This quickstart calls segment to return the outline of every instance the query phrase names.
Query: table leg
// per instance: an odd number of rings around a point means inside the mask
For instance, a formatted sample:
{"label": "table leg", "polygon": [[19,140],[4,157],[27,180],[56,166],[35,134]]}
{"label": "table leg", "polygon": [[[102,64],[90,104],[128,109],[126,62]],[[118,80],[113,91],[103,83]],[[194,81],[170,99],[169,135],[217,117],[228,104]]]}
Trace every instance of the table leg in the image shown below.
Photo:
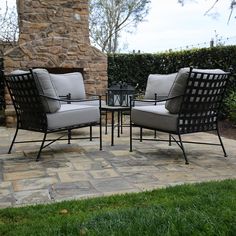
{"label": "table leg", "polygon": [[112,129],[111,132],[111,146],[114,146],[114,111],[112,111],[112,115],[111,128]]}
{"label": "table leg", "polygon": [[92,141],[92,126],[90,126],[90,141]]}
{"label": "table leg", "polygon": [[117,137],[120,137],[120,111],[117,112],[118,118],[118,133]]}
{"label": "table leg", "polygon": [[123,134],[123,112],[121,110],[121,134]]}
{"label": "table leg", "polygon": [[140,142],[144,141],[142,140],[143,136],[143,128],[140,128]]}
{"label": "table leg", "polygon": [[105,134],[107,134],[107,129],[108,121],[107,123],[108,115],[107,117],[107,112],[106,110],[105,117]]}

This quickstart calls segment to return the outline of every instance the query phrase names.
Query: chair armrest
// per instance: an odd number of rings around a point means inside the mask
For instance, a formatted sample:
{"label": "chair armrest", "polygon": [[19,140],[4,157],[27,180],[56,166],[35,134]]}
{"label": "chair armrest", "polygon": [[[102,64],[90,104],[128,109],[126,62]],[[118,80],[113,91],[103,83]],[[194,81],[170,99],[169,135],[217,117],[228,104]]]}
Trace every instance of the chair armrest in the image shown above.
{"label": "chair armrest", "polygon": [[[100,100],[101,98],[101,96],[99,96],[99,98],[83,99],[65,99],[56,97],[52,97],[41,94],[39,94],[40,96],[45,98],[58,101],[67,102],[78,102],[93,101]],[[59,97],[63,97],[67,98],[69,96],[61,96]]]}
{"label": "chair armrest", "polygon": [[182,95],[177,95],[179,96],[169,97],[168,97],[164,99],[155,99],[151,100],[143,99],[132,99],[132,101],[136,102],[134,101],[148,102],[159,102],[166,101],[177,98],[184,96]]}
{"label": "chair armrest", "polygon": [[167,99],[168,96],[159,96],[156,92],[154,95],[154,99],[148,99],[143,97],[145,97],[145,93],[137,93],[139,94],[134,94],[133,96],[133,100],[136,99],[141,100],[139,99],[146,100],[147,102],[151,101],[149,102],[161,101]]}
{"label": "chair armrest", "polygon": [[149,102],[154,102],[158,100],[152,99],[133,99],[131,100],[135,102],[136,101],[144,102],[148,103]]}

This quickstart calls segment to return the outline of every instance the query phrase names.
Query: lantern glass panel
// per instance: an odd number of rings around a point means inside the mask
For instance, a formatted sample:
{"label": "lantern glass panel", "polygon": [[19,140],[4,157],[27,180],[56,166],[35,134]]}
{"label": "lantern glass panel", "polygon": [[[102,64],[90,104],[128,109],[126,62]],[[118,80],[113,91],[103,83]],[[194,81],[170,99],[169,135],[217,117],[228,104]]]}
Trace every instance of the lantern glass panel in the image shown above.
{"label": "lantern glass panel", "polygon": [[111,106],[129,106],[130,98],[134,93],[134,87],[123,82],[118,82],[120,83],[113,84],[109,87],[107,91],[108,97],[108,105]]}

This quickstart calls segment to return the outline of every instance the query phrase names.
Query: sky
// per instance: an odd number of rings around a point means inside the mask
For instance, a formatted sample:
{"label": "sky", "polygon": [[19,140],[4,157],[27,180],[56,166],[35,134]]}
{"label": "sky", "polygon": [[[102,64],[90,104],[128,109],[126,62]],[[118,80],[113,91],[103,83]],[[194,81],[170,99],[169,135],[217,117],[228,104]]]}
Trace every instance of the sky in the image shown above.
{"label": "sky", "polygon": [[219,36],[217,37],[225,39],[230,38],[229,40],[224,40],[225,43],[236,44],[236,19],[234,18],[236,9],[228,25],[227,23],[230,12],[229,7],[230,0],[220,0],[213,10],[209,12],[215,16],[204,16],[204,13],[211,7],[215,0],[205,0],[191,1],[186,1],[186,3],[183,7],[177,0],[152,0],[150,11],[144,22],[139,24],[136,31],[132,34],[124,33],[122,37],[123,43],[127,43],[129,47],[124,50],[126,51],[139,50],[142,52],[159,52],[169,50],[169,49],[176,50],[181,48],[186,49],[186,47],[192,48],[192,44],[195,47],[200,47],[209,46],[211,38],[215,38],[215,31]]}
{"label": "sky", "polygon": [[[234,18],[236,14],[236,9],[228,25],[227,23],[230,12],[229,7],[231,0],[220,0],[212,11],[210,13],[214,16],[205,16],[204,13],[211,7],[215,0],[198,0],[186,1],[185,5],[178,4],[178,0],[151,0],[151,4],[149,13],[145,19],[145,21],[139,24],[134,33],[130,34],[125,32],[122,33],[121,42],[121,52],[132,52],[133,50],[148,53],[162,52],[171,49],[175,51],[178,50],[196,47],[209,47],[211,38],[216,39],[215,35],[218,34],[218,39],[222,38],[222,42],[226,44],[236,44],[236,19]],[[7,0],[9,6],[14,6],[16,1],[17,0]],[[1,0],[0,7],[5,4],[5,0]]]}

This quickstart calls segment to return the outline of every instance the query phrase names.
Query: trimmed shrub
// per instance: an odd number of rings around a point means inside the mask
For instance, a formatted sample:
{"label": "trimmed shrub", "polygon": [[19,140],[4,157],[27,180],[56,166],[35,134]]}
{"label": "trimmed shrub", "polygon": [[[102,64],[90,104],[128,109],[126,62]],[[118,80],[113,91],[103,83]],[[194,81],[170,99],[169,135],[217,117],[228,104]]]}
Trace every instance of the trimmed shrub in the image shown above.
{"label": "trimmed shrub", "polygon": [[[236,72],[236,46],[222,46],[218,47],[188,50],[177,52],[150,54],[120,54],[108,55],[108,79],[109,85],[113,82],[120,82],[118,81],[126,82],[136,87],[136,92],[145,91],[147,79],[149,74],[165,74],[177,72],[180,68],[192,66],[197,68],[208,69],[213,69],[218,68],[227,71],[232,67]],[[236,76],[232,76],[228,90],[226,99],[223,106],[222,112],[223,118],[227,115],[234,119],[234,115],[235,105],[236,83]]]}
{"label": "trimmed shrub", "polygon": [[150,54],[120,54],[108,55],[108,80],[110,85],[113,82],[123,81],[129,83],[134,86],[138,85],[138,89],[144,90],[146,86],[146,81],[149,74],[155,73],[164,74],[173,73],[179,70],[180,68],[192,66],[200,68],[206,68],[210,69],[219,68],[228,71],[230,67],[236,69],[236,46],[223,46],[221,47],[205,48],[201,49],[185,50],[186,51],[168,53]]}

